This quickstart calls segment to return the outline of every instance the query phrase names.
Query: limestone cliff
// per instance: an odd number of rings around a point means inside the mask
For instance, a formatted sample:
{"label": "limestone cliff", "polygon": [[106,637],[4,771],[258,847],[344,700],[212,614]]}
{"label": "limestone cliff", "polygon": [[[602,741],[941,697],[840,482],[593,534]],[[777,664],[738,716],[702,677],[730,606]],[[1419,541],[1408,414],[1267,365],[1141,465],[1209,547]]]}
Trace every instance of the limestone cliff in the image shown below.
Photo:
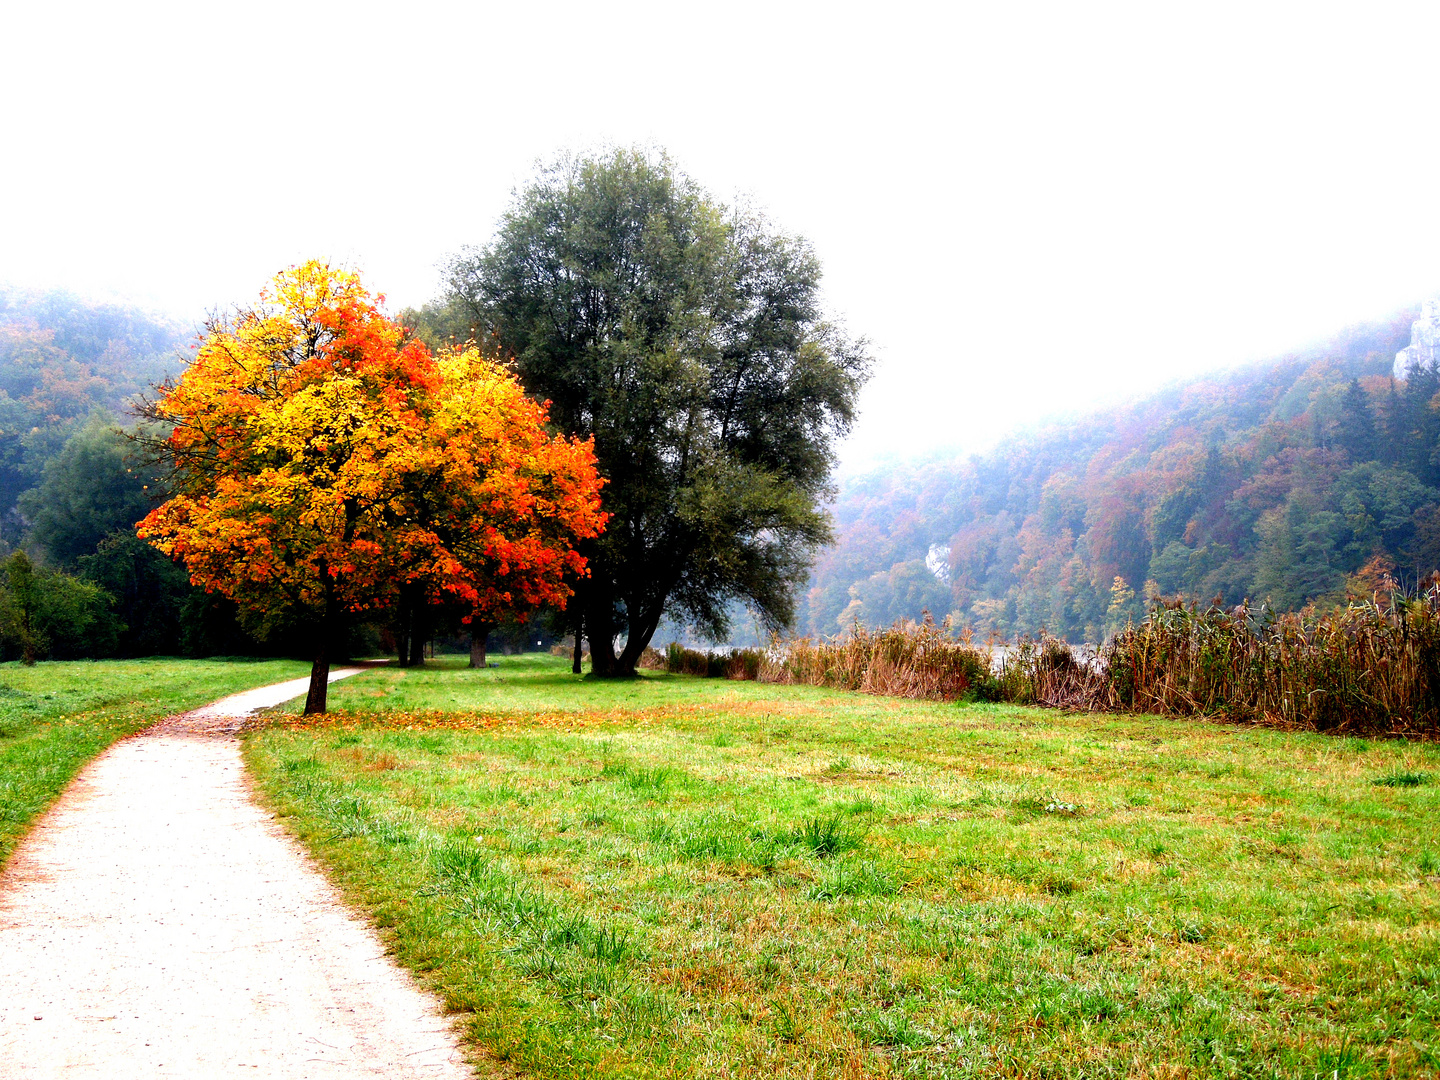
{"label": "limestone cliff", "polygon": [[1420,317],[1412,323],[1411,344],[1396,354],[1393,373],[1397,379],[1405,379],[1411,371],[1422,366],[1435,366],[1440,354],[1440,297],[1424,301]]}

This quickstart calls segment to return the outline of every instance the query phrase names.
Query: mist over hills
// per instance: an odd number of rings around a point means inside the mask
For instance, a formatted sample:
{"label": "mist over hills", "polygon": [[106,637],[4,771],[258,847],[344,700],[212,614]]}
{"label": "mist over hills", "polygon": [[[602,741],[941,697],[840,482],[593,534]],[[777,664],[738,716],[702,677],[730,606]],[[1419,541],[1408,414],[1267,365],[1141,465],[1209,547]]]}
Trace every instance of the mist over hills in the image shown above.
{"label": "mist over hills", "polygon": [[[1135,402],[1019,435],[988,454],[894,464],[842,479],[834,506],[839,542],[819,556],[797,629],[815,636],[836,634],[856,621],[875,626],[929,612],[983,635],[1050,631],[1074,641],[1096,641],[1143,612],[1151,595],[1183,595],[1235,605],[1246,598],[1288,611],[1372,590],[1385,570],[1410,583],[1440,564],[1440,415],[1431,403],[1440,386],[1433,367],[1423,367],[1399,383],[1390,377],[1396,352],[1409,343],[1416,308],[1348,329],[1318,347],[1215,375],[1189,380]],[[967,409],[981,403],[957,403],[957,425]]]}
{"label": "mist over hills", "polygon": [[183,365],[181,351],[189,332],[176,323],[118,304],[93,304],[66,292],[37,292],[0,288],[0,539],[13,546],[24,534],[28,525],[16,510],[21,493],[40,484],[45,466],[98,409],[120,422],[129,423],[129,405],[150,387]]}

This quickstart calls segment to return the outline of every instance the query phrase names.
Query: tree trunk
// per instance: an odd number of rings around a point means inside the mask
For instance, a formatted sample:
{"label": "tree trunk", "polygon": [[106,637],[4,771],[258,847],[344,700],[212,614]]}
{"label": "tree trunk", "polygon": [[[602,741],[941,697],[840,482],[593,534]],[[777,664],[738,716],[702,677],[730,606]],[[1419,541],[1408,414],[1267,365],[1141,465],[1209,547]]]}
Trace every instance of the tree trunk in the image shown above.
{"label": "tree trunk", "polygon": [[592,675],[602,678],[612,677],[617,674],[614,647],[613,604],[608,594],[597,589],[592,592],[585,618],[589,633]]}
{"label": "tree trunk", "polygon": [[487,664],[487,656],[486,647],[488,635],[492,628],[492,624],[483,624],[472,622],[471,632],[469,668],[485,668]]}
{"label": "tree trunk", "polygon": [[317,635],[318,641],[303,715],[313,715],[324,714],[327,710],[328,679],[331,665],[333,628],[327,611],[321,620]]}
{"label": "tree trunk", "polygon": [[635,677],[639,660],[652,639],[663,612],[663,605],[657,603],[639,618],[630,620],[625,647],[617,660],[615,675],[623,677]]}
{"label": "tree trunk", "polygon": [[330,654],[322,636],[322,642],[313,661],[309,687],[303,715],[313,715],[324,714],[327,710],[328,679],[330,668]]}
{"label": "tree trunk", "polygon": [[401,668],[409,665],[409,645],[411,637],[411,631],[410,600],[408,587],[402,586],[400,591],[396,622],[396,636],[398,664]]}
{"label": "tree trunk", "polygon": [[333,583],[329,578],[326,565],[322,559],[319,567],[321,577],[324,582],[324,603],[317,634],[317,644],[304,711],[304,715],[317,715],[326,713],[329,675],[336,631],[335,620],[332,614],[336,609]]}
{"label": "tree trunk", "polygon": [[424,667],[425,647],[428,635],[427,614],[426,604],[423,597],[413,597],[411,606],[412,620],[410,628],[410,656],[406,666],[415,667]]}
{"label": "tree trunk", "polygon": [[631,647],[635,639],[627,639],[626,645],[615,660],[613,673],[615,677],[627,678],[636,676],[639,656],[643,651],[643,645],[636,649]]}
{"label": "tree trunk", "polygon": [[632,629],[620,654],[616,659],[614,674],[618,677],[632,677],[636,675],[638,662],[653,633],[649,634],[638,633]]}
{"label": "tree trunk", "polygon": [[578,675],[582,673],[583,627],[583,619],[577,615],[574,628],[574,643],[572,667],[572,673]]}

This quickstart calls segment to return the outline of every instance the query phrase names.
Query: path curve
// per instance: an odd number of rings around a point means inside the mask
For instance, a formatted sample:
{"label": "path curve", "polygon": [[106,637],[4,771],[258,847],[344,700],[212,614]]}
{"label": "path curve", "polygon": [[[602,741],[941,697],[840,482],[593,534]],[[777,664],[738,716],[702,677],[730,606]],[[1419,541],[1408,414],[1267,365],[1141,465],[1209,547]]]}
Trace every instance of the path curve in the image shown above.
{"label": "path curve", "polygon": [[[308,678],[242,693],[158,724],[113,746],[86,767],[16,851],[0,879],[0,1077],[365,1077],[474,1079],[452,1030],[436,1003],[391,961],[373,930],[351,913],[299,846],[251,797],[235,732],[251,710],[275,705],[307,692]],[[332,681],[363,669],[332,671]]]}

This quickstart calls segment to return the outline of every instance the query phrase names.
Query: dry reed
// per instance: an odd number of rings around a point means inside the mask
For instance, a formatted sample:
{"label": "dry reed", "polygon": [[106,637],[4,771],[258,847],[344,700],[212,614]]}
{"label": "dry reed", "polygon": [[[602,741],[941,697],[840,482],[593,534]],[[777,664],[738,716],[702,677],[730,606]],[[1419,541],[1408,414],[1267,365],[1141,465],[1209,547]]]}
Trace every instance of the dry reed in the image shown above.
{"label": "dry reed", "polygon": [[1091,707],[1182,715],[1207,714],[1277,726],[1355,734],[1376,733],[1432,737],[1440,733],[1440,592],[1433,586],[1418,598],[1354,603],[1323,616],[1255,614],[1243,607],[1232,612],[1175,605],[1158,607],[1141,623],[1127,628],[1102,650],[1106,690]]}
{"label": "dry reed", "polygon": [[969,694],[988,697],[996,694],[990,650],[977,647],[967,638],[953,639],[946,628],[939,627],[927,616],[922,623],[898,623],[888,629],[873,631],[857,626],[841,641],[816,643],[806,638],[775,647],[767,654],[758,674],[761,681],[826,686],[872,693],[935,700],[955,699]]}
{"label": "dry reed", "polygon": [[663,670],[673,674],[689,674],[707,677],[755,681],[758,677],[765,653],[759,649],[732,649],[727,652],[711,652],[689,649],[672,642],[663,653],[650,647],[646,649],[639,663],[640,667],[655,670]]}
{"label": "dry reed", "polygon": [[1440,585],[1438,581],[1419,597],[1355,603],[1324,615],[1281,615],[1240,607],[1233,611],[1177,604],[1160,605],[1092,655],[1046,634],[997,648],[978,646],[928,619],[873,631],[858,626],[841,640],[820,642],[803,639],[773,646],[758,667],[761,681],[812,685],[931,700],[974,698],[1082,710],[1218,716],[1236,721],[1338,733],[1440,737]]}

